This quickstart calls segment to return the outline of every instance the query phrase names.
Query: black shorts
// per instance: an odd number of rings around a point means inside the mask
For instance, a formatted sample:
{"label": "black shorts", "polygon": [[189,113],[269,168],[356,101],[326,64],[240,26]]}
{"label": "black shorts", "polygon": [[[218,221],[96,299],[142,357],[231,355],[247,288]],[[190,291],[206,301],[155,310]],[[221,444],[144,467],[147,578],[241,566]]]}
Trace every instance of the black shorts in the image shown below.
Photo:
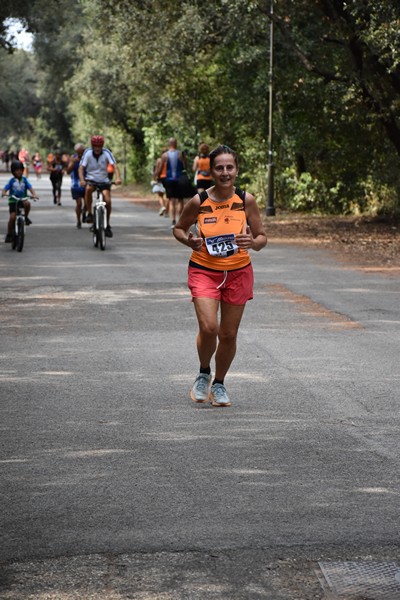
{"label": "black shorts", "polygon": [[[16,213],[16,207],[17,203],[16,202],[13,202],[9,203],[9,213],[12,214]],[[25,203],[25,200],[24,201]]]}
{"label": "black shorts", "polygon": [[101,191],[106,190],[110,190],[111,188],[111,182],[96,182],[88,180],[86,180],[86,183],[91,186],[96,187],[98,187]]}
{"label": "black shorts", "polygon": [[165,180],[164,185],[166,192],[167,198],[172,198],[183,199],[184,196],[181,193],[181,191],[178,180],[175,181]]}
{"label": "black shorts", "polygon": [[207,189],[213,185],[213,180],[205,179],[201,179],[197,178],[196,185],[197,189]]}

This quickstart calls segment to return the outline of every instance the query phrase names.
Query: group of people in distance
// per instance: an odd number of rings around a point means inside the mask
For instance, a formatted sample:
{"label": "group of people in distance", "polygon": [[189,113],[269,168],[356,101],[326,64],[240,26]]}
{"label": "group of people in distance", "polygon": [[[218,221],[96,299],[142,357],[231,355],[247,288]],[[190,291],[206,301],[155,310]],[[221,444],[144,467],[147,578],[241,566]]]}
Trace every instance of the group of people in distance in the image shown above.
{"label": "group of people in distance", "polygon": [[104,147],[105,141],[103,135],[92,135],[91,140],[91,147],[86,149],[83,143],[77,143],[74,148],[74,153],[65,161],[60,153],[56,152],[52,160],[47,162],[53,189],[53,198],[54,204],[61,205],[61,189],[63,174],[67,172],[71,177],[71,194],[76,204],[75,209],[78,229],[82,228],[82,222],[93,224],[92,205],[92,196],[96,186],[102,190],[107,212],[107,227],[105,233],[107,237],[114,237],[110,224],[111,208],[111,181],[115,175],[115,184],[120,186],[121,182],[120,170],[110,149]]}
{"label": "group of people in distance", "polygon": [[[225,386],[225,378],[235,356],[238,330],[247,301],[253,298],[254,277],[249,250],[260,251],[267,243],[265,228],[254,196],[235,185],[239,170],[237,153],[226,145],[220,145],[210,152],[206,144],[201,144],[199,155],[195,157],[193,165],[197,190],[184,206],[180,178],[186,166],[184,155],[177,147],[176,138],[171,138],[155,169],[156,180],[165,186],[175,239],[191,249],[188,268],[188,283],[198,323],[197,346],[199,370],[190,392],[191,400],[197,404],[211,403],[214,407],[228,407],[232,403]],[[78,143],[66,169],[72,178],[72,196],[76,202],[77,226],[81,226],[82,211],[86,209],[86,222],[92,222],[92,194],[96,185],[101,187],[107,205],[108,237],[113,236],[109,223],[111,211],[111,184],[107,170],[108,164],[115,168],[116,184],[121,183],[120,172],[113,155],[104,145],[104,137],[95,135],[91,140],[91,148],[86,149]],[[28,190],[35,197],[35,192],[23,173],[23,163],[12,164],[13,176],[3,189],[3,195],[9,194],[10,218],[7,241],[15,218],[15,197],[26,198]],[[29,202],[25,200],[26,218],[29,225]],[[214,378],[211,371],[211,360],[215,360]]]}
{"label": "group of people in distance", "polygon": [[182,177],[187,167],[187,162],[186,157],[182,151],[178,149],[176,138],[169,138],[168,147],[157,161],[155,168],[154,175],[155,181],[162,185],[165,190],[167,200],[167,204],[160,207],[159,215],[168,214],[172,222],[172,228],[176,223],[176,216],[181,214],[183,207],[186,192],[183,188]]}
{"label": "group of people in distance", "polygon": [[[5,162],[6,170],[10,171],[10,165],[16,160],[20,161],[23,165],[24,173],[23,171],[24,176],[28,177],[31,164],[38,180],[40,179],[43,171],[43,161],[40,152],[35,152],[32,157],[30,155],[28,151],[24,146],[19,151],[15,152],[7,150],[1,153],[1,157],[4,164]],[[49,167],[49,161],[53,160],[54,156],[51,152],[47,159],[47,167]]]}
{"label": "group of people in distance", "polygon": [[160,207],[159,212],[160,216],[170,216],[172,222],[171,229],[175,226],[177,217],[182,213],[185,198],[189,198],[193,196],[196,191],[201,192],[212,184],[212,178],[210,170],[209,149],[209,145],[205,143],[200,144],[199,153],[194,159],[193,164],[194,179],[195,187],[193,187],[186,173],[187,167],[187,160],[184,152],[178,149],[176,138],[170,138],[168,146],[162,153],[161,157],[157,159],[155,166],[153,175],[154,179],[151,183],[153,192],[158,194]]}
{"label": "group of people in distance", "polygon": [[[53,203],[61,206],[61,189],[64,172],[71,174],[71,194],[76,203],[77,226],[80,230],[82,222],[93,223],[92,206],[92,195],[97,186],[102,190],[107,212],[107,227],[105,233],[107,237],[114,237],[110,224],[111,208],[111,183],[110,174],[115,175],[115,185],[121,184],[121,178],[119,168],[111,151],[104,147],[104,137],[100,135],[94,135],[91,139],[91,147],[86,149],[82,143],[75,144],[74,154],[66,160],[59,151],[47,156],[47,169],[50,174],[53,192]],[[5,242],[12,242],[12,233],[15,219],[17,199],[24,199],[25,219],[26,224],[30,226],[31,222],[28,216],[30,209],[30,204],[27,198],[28,192],[36,198],[36,194],[25,173],[29,167],[29,161],[14,160],[11,164],[12,177],[3,189],[2,196],[9,195],[9,211],[10,215]]]}

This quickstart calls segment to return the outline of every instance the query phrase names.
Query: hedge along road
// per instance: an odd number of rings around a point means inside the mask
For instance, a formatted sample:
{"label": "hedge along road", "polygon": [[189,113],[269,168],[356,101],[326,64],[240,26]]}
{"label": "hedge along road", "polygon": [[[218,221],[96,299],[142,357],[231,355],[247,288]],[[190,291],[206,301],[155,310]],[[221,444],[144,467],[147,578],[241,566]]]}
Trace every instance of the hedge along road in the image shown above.
{"label": "hedge along road", "polygon": [[[226,410],[194,406],[187,395],[198,367],[195,344],[196,322],[186,285],[188,250],[175,241],[165,218],[114,193],[112,223],[114,234],[104,253],[94,247],[87,225],[78,231],[66,181],[61,206],[53,206],[48,178],[33,182],[41,198],[33,207],[23,253],[14,252],[3,242],[0,247],[1,355],[1,528],[2,598],[41,597],[66,598],[69,585],[83,598],[96,588],[96,598],[136,597],[193,598],[292,598],[300,583],[315,594],[320,589],[312,566],[319,557],[342,559],[363,555],[399,560],[399,419],[400,291],[398,278],[347,270],[324,251],[271,244],[262,252],[252,254],[255,271],[255,296],[246,309],[239,336],[237,356],[226,381],[234,405]],[[280,577],[281,569],[298,560],[298,572]],[[3,200],[0,210],[1,229],[5,231],[8,208]]]}

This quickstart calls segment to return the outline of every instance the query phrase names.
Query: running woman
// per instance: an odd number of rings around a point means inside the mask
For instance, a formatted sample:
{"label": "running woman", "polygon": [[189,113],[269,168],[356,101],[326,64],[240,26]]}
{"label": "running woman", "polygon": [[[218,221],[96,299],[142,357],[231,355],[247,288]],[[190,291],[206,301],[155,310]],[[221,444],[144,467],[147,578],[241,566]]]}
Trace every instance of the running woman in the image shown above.
{"label": "running woman", "polygon": [[[173,231],[175,238],[192,249],[188,270],[188,283],[198,322],[197,349],[200,362],[200,369],[190,393],[192,400],[198,403],[210,402],[214,406],[223,407],[232,405],[224,384],[225,377],[235,356],[237,334],[246,303],[253,297],[253,272],[248,249],[259,251],[267,244],[267,237],[255,199],[252,195],[234,186],[239,169],[236,152],[228,147],[220,145],[210,153],[210,169],[215,185],[196,195],[187,203],[180,218]],[[212,381],[210,362],[215,353],[215,376]],[[196,235],[189,229],[196,224]]]}

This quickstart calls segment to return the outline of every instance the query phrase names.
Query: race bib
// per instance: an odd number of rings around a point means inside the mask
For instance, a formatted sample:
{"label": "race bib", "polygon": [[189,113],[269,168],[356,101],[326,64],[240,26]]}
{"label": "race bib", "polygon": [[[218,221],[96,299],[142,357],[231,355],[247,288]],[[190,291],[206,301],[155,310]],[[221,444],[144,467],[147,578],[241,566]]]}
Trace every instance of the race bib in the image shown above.
{"label": "race bib", "polygon": [[209,237],[205,238],[206,247],[209,254],[216,257],[228,257],[232,255],[237,253],[239,249],[235,241],[235,234],[228,234],[222,235]]}

